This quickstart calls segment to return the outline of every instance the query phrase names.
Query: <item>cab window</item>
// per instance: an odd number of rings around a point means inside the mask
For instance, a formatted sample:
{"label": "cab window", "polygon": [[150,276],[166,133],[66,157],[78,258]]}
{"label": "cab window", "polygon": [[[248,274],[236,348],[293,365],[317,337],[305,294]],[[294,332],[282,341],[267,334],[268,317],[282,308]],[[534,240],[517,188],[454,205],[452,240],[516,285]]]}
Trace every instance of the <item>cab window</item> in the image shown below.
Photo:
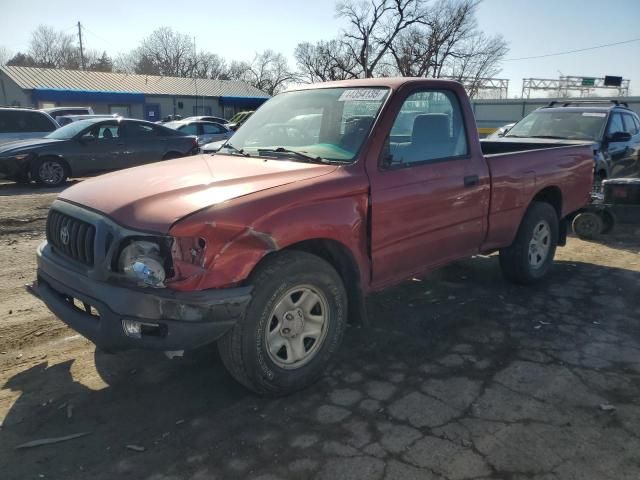
{"label": "cab window", "polygon": [[383,160],[383,166],[390,167],[399,167],[462,157],[468,154],[468,146],[462,113],[457,97],[453,92],[442,90],[429,90],[412,93],[404,102],[393,124],[387,143]]}

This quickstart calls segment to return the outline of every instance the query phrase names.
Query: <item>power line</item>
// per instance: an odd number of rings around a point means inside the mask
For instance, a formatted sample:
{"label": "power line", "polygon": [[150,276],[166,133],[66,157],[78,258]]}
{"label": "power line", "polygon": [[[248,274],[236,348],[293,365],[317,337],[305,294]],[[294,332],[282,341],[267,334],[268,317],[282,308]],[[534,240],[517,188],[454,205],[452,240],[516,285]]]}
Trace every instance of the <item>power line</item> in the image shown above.
{"label": "power line", "polygon": [[513,61],[543,58],[568,54],[575,53],[597,49],[613,46],[625,44],[640,41],[640,38],[637,38],[629,40],[613,43],[578,49],[567,51],[553,53],[541,55],[516,58],[506,59],[502,61]]}

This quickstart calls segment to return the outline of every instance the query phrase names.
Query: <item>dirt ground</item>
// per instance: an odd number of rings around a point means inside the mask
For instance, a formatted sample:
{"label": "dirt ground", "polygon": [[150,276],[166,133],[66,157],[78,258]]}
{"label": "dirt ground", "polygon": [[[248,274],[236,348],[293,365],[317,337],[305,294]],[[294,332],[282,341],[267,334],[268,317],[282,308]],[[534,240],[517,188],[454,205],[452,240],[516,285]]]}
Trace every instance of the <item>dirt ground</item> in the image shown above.
{"label": "dirt ground", "polygon": [[[640,479],[640,227],[625,227],[596,243],[570,238],[568,246],[558,251],[556,264],[546,283],[525,289],[503,281],[495,256],[470,259],[372,297],[368,303],[372,328],[350,327],[336,363],[316,386],[298,394],[277,400],[257,398],[236,384],[224,370],[214,348],[204,349],[171,361],[159,353],[140,352],[106,355],[69,329],[23,289],[35,277],[34,249],[42,240],[47,209],[57,192],[0,184],[0,473],[2,479],[266,479],[503,479],[507,480]],[[21,449],[15,448],[29,441],[85,433],[66,442]]]}

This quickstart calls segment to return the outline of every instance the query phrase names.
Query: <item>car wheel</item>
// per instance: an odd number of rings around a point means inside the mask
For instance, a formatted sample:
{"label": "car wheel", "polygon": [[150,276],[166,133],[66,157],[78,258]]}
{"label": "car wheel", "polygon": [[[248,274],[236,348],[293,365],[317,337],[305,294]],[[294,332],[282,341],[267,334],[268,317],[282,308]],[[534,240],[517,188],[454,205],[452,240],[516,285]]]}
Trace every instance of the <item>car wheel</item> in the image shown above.
{"label": "car wheel", "polygon": [[582,212],[575,216],[572,223],[573,232],[581,239],[595,239],[605,230],[602,216],[599,214],[594,212],[586,211],[587,212]]}
{"label": "car wheel", "polygon": [[521,284],[530,284],[540,280],[547,274],[553,261],[558,240],[559,230],[559,221],[556,211],[550,204],[542,202],[535,202],[530,205],[525,214],[512,245],[500,250],[500,266],[505,277],[510,281]]}
{"label": "car wheel", "polygon": [[288,251],[274,254],[257,267],[250,280],[253,289],[252,298],[243,317],[218,343],[220,354],[224,364],[235,379],[256,393],[275,396],[288,394],[309,386],[320,377],[341,343],[346,323],[347,307],[347,296],[342,280],[334,268],[323,259],[305,252]]}
{"label": "car wheel", "polygon": [[39,184],[49,187],[56,187],[64,184],[68,176],[68,168],[65,162],[60,159],[52,157],[46,157],[36,160],[31,166],[31,178],[33,179]]}

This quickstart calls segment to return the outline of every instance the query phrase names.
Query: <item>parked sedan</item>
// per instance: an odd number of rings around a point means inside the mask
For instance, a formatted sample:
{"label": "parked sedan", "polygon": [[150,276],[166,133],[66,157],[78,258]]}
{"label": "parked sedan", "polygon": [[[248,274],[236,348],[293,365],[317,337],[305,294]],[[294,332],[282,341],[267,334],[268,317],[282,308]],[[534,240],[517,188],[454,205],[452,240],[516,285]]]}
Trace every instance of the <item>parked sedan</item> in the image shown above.
{"label": "parked sedan", "polygon": [[197,137],[198,145],[203,145],[216,141],[229,139],[233,134],[234,132],[225,126],[217,123],[200,121],[180,120],[182,121],[177,121],[165,123],[163,126],[174,129],[188,135],[193,135]]}
{"label": "parked sedan", "polygon": [[65,182],[68,177],[84,175],[125,168],[188,155],[196,153],[198,147],[196,138],[175,130],[144,121],[118,118],[112,119],[90,119],[74,122],[60,128],[41,139],[12,142],[0,146],[0,176],[25,183],[31,180],[47,186],[57,186]]}

